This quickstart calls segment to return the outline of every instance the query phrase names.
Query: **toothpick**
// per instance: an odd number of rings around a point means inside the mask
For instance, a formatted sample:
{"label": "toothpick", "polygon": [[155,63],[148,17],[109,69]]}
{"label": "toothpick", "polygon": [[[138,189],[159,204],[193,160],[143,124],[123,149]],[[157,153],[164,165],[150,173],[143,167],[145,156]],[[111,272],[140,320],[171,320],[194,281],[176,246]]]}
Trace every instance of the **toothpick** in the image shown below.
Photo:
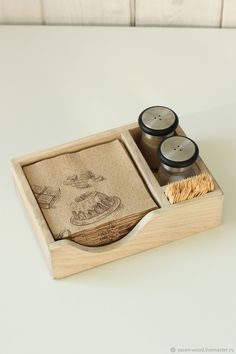
{"label": "toothpick", "polygon": [[198,175],[176,182],[168,184],[165,190],[165,194],[169,200],[171,204],[175,204],[175,203],[191,199],[195,197],[203,195],[214,190],[214,183],[212,177],[206,173]]}

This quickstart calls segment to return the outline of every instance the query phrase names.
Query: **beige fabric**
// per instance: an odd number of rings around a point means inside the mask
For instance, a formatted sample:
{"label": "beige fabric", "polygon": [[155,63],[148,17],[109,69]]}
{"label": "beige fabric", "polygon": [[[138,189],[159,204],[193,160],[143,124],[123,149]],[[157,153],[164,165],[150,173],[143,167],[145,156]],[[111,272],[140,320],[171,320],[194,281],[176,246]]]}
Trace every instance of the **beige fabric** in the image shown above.
{"label": "beige fabric", "polygon": [[[41,161],[25,167],[24,171],[55,239],[66,238],[71,238],[82,244],[89,244],[86,238],[98,229],[102,232],[104,243],[99,235],[100,240],[94,241],[102,244],[109,243],[105,231],[109,229],[111,233],[111,224],[116,226],[116,234],[113,238],[118,239],[134,225],[147,212],[157,207],[150,196],[128,154],[123,146],[119,141],[115,141],[82,150],[78,152],[66,154]],[[76,238],[79,234],[82,237]]]}

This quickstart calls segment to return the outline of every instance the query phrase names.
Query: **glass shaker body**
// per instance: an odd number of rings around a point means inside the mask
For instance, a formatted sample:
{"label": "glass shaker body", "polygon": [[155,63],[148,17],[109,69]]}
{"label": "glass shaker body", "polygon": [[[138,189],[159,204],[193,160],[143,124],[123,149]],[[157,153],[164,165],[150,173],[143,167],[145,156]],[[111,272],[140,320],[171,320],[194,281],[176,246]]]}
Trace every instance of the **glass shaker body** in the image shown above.
{"label": "glass shaker body", "polygon": [[157,149],[163,140],[168,137],[174,135],[175,130],[178,125],[178,118],[175,112],[168,108],[163,106],[154,106],[148,108],[141,113],[139,117],[139,125],[142,131],[139,147],[144,157],[149,165],[151,169],[159,169],[160,161],[157,154]]}
{"label": "glass shaker body", "polygon": [[158,155],[160,159],[161,163],[158,171],[157,178],[161,186],[193,176],[199,174],[200,171],[195,163],[196,159],[198,158],[199,152],[198,148],[195,142],[190,139],[186,137],[179,136],[175,136],[167,139],[160,144],[158,151]]}
{"label": "glass shaker body", "polygon": [[188,167],[182,168],[178,168],[170,167],[162,163],[161,162],[158,172],[157,177],[158,181],[161,186],[166,185],[173,182],[179,181],[186,178],[191,177],[200,173],[198,167],[194,164]]}
{"label": "glass shaker body", "polygon": [[144,132],[142,132],[142,134],[140,142],[139,147],[146,161],[147,161],[150,168],[154,169],[154,170],[159,168],[160,164],[160,160],[157,154],[157,149],[163,140],[170,136],[174,135],[174,132],[170,134],[167,136],[153,136]]}

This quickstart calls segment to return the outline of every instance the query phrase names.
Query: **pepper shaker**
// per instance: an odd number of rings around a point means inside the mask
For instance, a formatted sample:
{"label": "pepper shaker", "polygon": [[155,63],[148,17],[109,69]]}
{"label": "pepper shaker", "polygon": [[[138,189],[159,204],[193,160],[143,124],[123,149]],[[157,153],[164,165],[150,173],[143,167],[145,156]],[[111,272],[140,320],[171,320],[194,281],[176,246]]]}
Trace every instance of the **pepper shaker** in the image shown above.
{"label": "pepper shaker", "polygon": [[164,140],[160,145],[157,153],[161,163],[158,171],[157,178],[161,186],[169,183],[181,180],[185,178],[193,176],[200,173],[195,163],[199,155],[199,150],[197,144],[192,140],[186,137],[182,136],[174,136]]}
{"label": "pepper shaker", "polygon": [[173,135],[177,126],[179,121],[177,115],[174,111],[169,108],[162,106],[153,106],[144,110],[140,115],[138,121],[140,127],[142,131],[141,141],[139,146],[142,153],[147,162],[152,169],[158,169],[160,164],[160,160],[157,156],[157,149],[160,144],[164,139]]}

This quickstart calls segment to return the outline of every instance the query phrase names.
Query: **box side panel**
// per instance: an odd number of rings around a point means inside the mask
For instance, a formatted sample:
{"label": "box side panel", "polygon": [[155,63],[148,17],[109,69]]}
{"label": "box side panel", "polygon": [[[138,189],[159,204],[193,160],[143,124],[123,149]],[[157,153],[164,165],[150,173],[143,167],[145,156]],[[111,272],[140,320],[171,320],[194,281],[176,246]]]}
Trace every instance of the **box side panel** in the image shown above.
{"label": "box side panel", "polygon": [[70,142],[60,145],[46,149],[42,151],[37,152],[21,157],[14,159],[12,163],[17,163],[21,165],[21,166],[25,166],[39,161],[45,159],[57,156],[62,154],[75,152],[90,147],[112,141],[116,139],[120,139],[120,135],[123,131],[136,127],[136,123],[126,125],[124,126],[103,132],[102,132]]}
{"label": "box side panel", "polygon": [[105,263],[131,255],[171,242],[175,241],[200,232],[216,226],[220,223],[222,210],[223,198],[223,194],[216,192],[193,200],[177,204],[174,206],[163,208],[153,212],[153,218],[145,223],[141,221],[128,236],[122,239],[122,242],[117,242],[112,249],[106,248],[102,252],[102,246],[99,252],[93,249],[89,250],[81,249],[79,245],[67,240],[57,242],[51,245],[53,273],[55,278],[61,278]]}
{"label": "box side panel", "polygon": [[49,248],[49,244],[55,242],[55,241],[41,212],[28,183],[20,165],[16,163],[12,163],[13,175],[17,192],[24,206],[29,220],[35,232],[38,237],[38,240],[49,267],[51,271],[51,254]]}

